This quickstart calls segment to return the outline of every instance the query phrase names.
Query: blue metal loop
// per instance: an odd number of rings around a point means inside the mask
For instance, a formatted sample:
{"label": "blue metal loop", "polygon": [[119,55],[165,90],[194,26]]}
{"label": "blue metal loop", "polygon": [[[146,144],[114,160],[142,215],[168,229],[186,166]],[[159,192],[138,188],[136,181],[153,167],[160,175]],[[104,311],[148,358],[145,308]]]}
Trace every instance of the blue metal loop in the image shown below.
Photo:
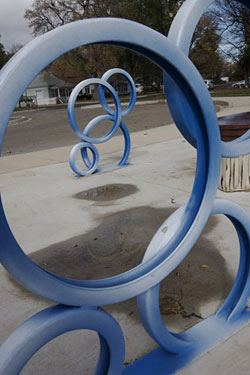
{"label": "blue metal loop", "polygon": [[[186,0],[179,10],[172,23],[167,37],[188,56],[193,34],[200,18],[210,4],[211,5],[215,0]],[[190,144],[196,147],[196,141],[195,130],[192,126],[192,121],[186,116],[186,112],[182,109],[186,106],[185,99],[180,91],[180,90],[167,72],[164,72],[164,90],[172,116],[178,128],[182,134]],[[248,130],[246,134],[231,142],[227,142],[221,141],[222,151],[222,157],[237,157],[250,152],[250,130]],[[235,0],[246,6],[250,9],[250,0]],[[214,126],[218,126],[218,120],[216,120]]]}
{"label": "blue metal loop", "polygon": [[124,166],[126,163],[130,154],[131,143],[130,136],[129,132],[126,126],[122,121],[120,124],[120,127],[123,134],[124,140],[124,151],[122,156],[119,162],[118,161],[118,166]]}
{"label": "blue metal loop", "polygon": [[[99,154],[97,149],[93,144],[85,142],[80,142],[73,147],[70,153],[69,161],[72,169],[78,176],[85,176],[91,174],[95,172],[97,168],[99,160]],[[82,158],[85,163],[85,164],[88,169],[87,171],[80,170],[76,165],[76,156],[79,150],[81,150],[81,152]],[[89,148],[92,154],[93,158],[92,164],[90,161],[89,157],[86,158],[85,155],[87,155],[86,149]]]}
{"label": "blue metal loop", "polygon": [[84,329],[92,330],[98,332],[100,343],[100,352],[97,366],[95,370],[95,375],[114,375],[121,374],[123,366],[125,351],[124,337],[118,323],[108,314],[100,309],[81,307],[70,308],[62,305],[57,305],[44,310],[33,316],[18,327],[7,339],[0,347],[0,374],[18,375],[25,365],[40,348],[58,336],[70,331]]}
{"label": "blue metal loop", "polygon": [[[100,306],[122,301],[142,293],[158,284],[165,277],[168,272],[176,267],[176,256],[174,261],[167,255],[177,253],[179,262],[183,259],[195,243],[208,219],[216,192],[219,178],[221,151],[220,146],[219,131],[216,125],[216,116],[212,100],[200,76],[188,58],[172,43],[164,36],[149,28],[131,21],[110,18],[100,19],[94,20],[84,20],[65,25],[39,37],[27,45],[15,56],[8,63],[0,74],[0,82],[1,88],[6,94],[0,98],[0,116],[2,123],[0,131],[0,140],[1,144],[11,114],[19,97],[38,72],[57,57],[77,46],[98,43],[103,43],[125,47],[140,53],[149,58],[170,75],[181,91],[187,104],[184,109],[186,113],[193,121],[197,143],[197,168],[192,192],[179,226],[165,247],[156,255],[129,271],[114,277],[102,280],[85,281],[68,279],[50,273],[39,267],[26,256],[16,241],[9,227],[2,205],[0,207],[0,234],[3,242],[0,251],[0,258],[3,265],[13,277],[28,289],[48,299],[72,306],[87,305]],[[25,69],[29,60],[33,62],[30,69]]]}
{"label": "blue metal loop", "polygon": [[[126,78],[127,81],[129,85],[130,91],[130,100],[128,106],[121,113],[122,117],[126,116],[133,110],[136,100],[136,88],[133,80],[131,76],[124,70],[119,68],[115,68],[109,70],[103,74],[102,79],[106,81],[108,81],[111,76],[115,74],[119,74]],[[98,89],[98,93],[100,101],[103,107],[108,114],[114,115],[114,111],[111,109],[106,100],[105,96],[105,92],[103,88],[103,86],[99,86]]]}
{"label": "blue metal loop", "polygon": [[[128,73],[121,69],[112,69],[105,73],[101,79],[90,79],[83,81],[75,87],[70,96],[68,106],[68,116],[72,128],[79,137],[84,141],[89,143],[97,143],[99,144],[108,141],[116,132],[119,126],[120,127],[124,136],[125,144],[123,155],[117,167],[125,166],[130,152],[130,137],[126,126],[121,122],[121,118],[127,114],[133,109],[136,99],[136,95],[135,86],[131,76]],[[109,115],[104,115],[98,116],[89,122],[82,132],[79,128],[75,119],[74,108],[75,101],[80,90],[89,84],[94,84],[94,83],[98,84],[98,90],[101,104],[108,114]],[[70,154],[70,165],[73,171],[79,176],[85,176],[96,171],[97,171],[97,165],[100,160],[95,157],[98,154],[97,149],[92,149],[88,146],[91,150],[94,158],[93,163],[91,163],[85,146],[80,146],[78,145],[73,148]],[[129,83],[131,95],[130,103],[126,109],[122,112],[119,97],[111,85],[107,81],[112,74],[119,73],[125,76]],[[90,137],[91,130],[98,124],[104,120],[109,120],[113,122],[113,125],[109,131],[105,136],[95,139]],[[77,167],[75,158],[77,151],[81,148],[82,159],[89,170],[82,172]],[[104,87],[109,90],[115,103],[115,112],[110,108],[106,101]]]}
{"label": "blue metal loop", "polygon": [[[109,121],[107,120],[114,121],[114,115],[101,115],[99,116],[98,116],[89,121],[89,122],[85,127],[83,131],[84,136],[88,138],[90,138],[89,135],[90,133],[96,125],[103,121]],[[119,128],[119,125],[118,126]],[[117,129],[116,130],[117,132]],[[105,141],[106,143],[106,140]]]}
{"label": "blue metal loop", "polygon": [[[124,151],[122,156],[119,162],[118,161],[118,166],[122,166],[126,165],[126,163],[130,154],[131,143],[130,136],[129,132],[126,126],[122,121],[119,126],[121,130],[124,137]],[[87,153],[86,148],[82,148],[81,152],[85,165],[89,168],[91,164],[89,157]],[[83,132],[87,135],[89,135],[95,124],[94,125],[91,121],[86,127]],[[107,118],[105,119],[108,119],[112,121],[112,116],[106,116]]]}
{"label": "blue metal loop", "polygon": [[[68,279],[51,273],[34,264],[24,253],[13,236],[0,201],[0,236],[2,240],[0,251],[0,259],[2,264],[13,277],[28,289],[45,298],[75,307],[59,305],[45,310],[34,316],[14,331],[0,348],[0,373],[17,375],[37,350],[55,337],[69,331],[79,329],[91,329],[99,334],[101,349],[95,374],[117,375],[121,373],[124,356],[124,339],[119,326],[109,315],[94,306],[108,305],[137,296],[139,313],[145,328],[158,344],[169,353],[164,353],[164,361],[170,352],[170,356],[183,364],[222,339],[249,320],[250,260],[250,216],[236,204],[227,200],[215,199],[219,178],[221,157],[227,148],[220,140],[218,125],[213,103],[201,77],[185,54],[169,40],[160,34],[146,27],[130,21],[109,18],[75,22],[52,31],[33,41],[12,58],[0,73],[0,86],[6,96],[0,96],[0,140],[1,144],[13,108],[26,87],[38,72],[57,57],[68,51],[81,45],[104,43],[129,48],[149,58],[163,70],[173,91],[168,97],[171,109],[176,103],[174,114],[179,127],[187,137],[197,148],[197,168],[192,192],[187,204],[179,209],[164,222],[156,233],[148,247],[142,263],[129,271],[116,276],[100,280],[80,280]],[[160,282],[176,268],[189,252],[199,237],[209,217],[216,214],[224,214],[231,220],[237,232],[240,245],[240,262],[234,285],[224,303],[215,314],[193,328],[180,335],[169,332],[165,327],[160,315],[158,300]],[[75,164],[76,152],[81,150],[82,158],[89,170],[95,169],[99,156],[95,147],[87,141],[93,142],[89,135],[94,126],[104,119],[115,121],[111,131],[104,137],[93,141],[99,143],[110,139],[120,125],[126,144],[130,146],[130,140],[127,128],[121,121],[123,114],[118,97],[109,84],[103,79],[92,79],[83,82],[73,91],[68,110],[72,127],[83,141],[74,147],[72,154],[72,163]],[[74,105],[79,90],[93,82],[108,88],[115,102],[116,109],[113,114],[107,105],[108,115],[92,120],[82,133],[75,120]],[[86,148],[90,148],[93,155],[92,164],[87,155]],[[241,139],[242,145],[249,140],[249,135],[244,135]],[[126,148],[120,163],[124,163],[128,156]],[[187,0],[186,3],[195,5],[198,0]],[[238,149],[240,141],[231,143]],[[29,69],[25,69],[31,59],[32,63]],[[211,338],[211,331],[216,334],[216,338]],[[250,4],[247,0],[240,2]],[[132,104],[131,100],[126,112]],[[108,74],[103,78],[108,79]]]}
{"label": "blue metal loop", "polygon": [[[235,227],[238,235],[240,246],[240,261],[236,278],[230,293],[215,315],[219,319],[223,319],[228,323],[247,309],[247,301],[249,297],[250,281],[250,216],[237,204],[229,200],[216,198],[210,215],[222,214],[226,215]],[[162,348],[170,353],[179,354],[194,347],[195,343],[194,337],[190,337],[186,332],[183,334],[175,334],[167,330],[162,320],[159,307],[159,295],[160,283],[158,285],[137,297],[137,304],[140,317],[145,329]],[[173,230],[172,224],[178,225],[178,221],[180,221],[185,210],[185,207],[181,207],[163,223],[154,236],[145,254],[143,262],[157,253],[160,249],[168,241],[170,236],[169,231]],[[168,227],[167,233],[161,229]],[[173,253],[172,258],[179,255]],[[178,258],[176,264],[180,263]]]}
{"label": "blue metal loop", "polygon": [[[92,78],[83,81],[78,84],[73,90],[70,96],[68,104],[68,117],[72,128],[79,138],[86,142],[94,143],[99,144],[108,141],[116,132],[119,126],[121,119],[121,106],[119,98],[116,92],[111,85],[107,82],[101,79],[96,78]],[[77,96],[81,90],[85,87],[91,84],[97,84],[100,86],[104,86],[110,93],[114,101],[115,106],[115,110],[113,114],[113,118],[112,119],[114,123],[112,127],[106,135],[97,139],[87,136],[84,131],[83,133],[77,124],[74,111],[74,107]],[[90,122],[94,124],[92,127],[96,125],[99,122],[106,119],[106,116],[102,116],[101,118],[99,117]]]}

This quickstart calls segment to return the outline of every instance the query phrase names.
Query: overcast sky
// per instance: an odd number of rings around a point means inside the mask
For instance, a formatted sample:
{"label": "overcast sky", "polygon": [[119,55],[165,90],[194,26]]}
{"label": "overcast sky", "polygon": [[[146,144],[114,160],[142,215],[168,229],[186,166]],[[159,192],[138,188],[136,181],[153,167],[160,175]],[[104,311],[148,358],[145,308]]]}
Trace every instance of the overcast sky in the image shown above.
{"label": "overcast sky", "polygon": [[20,44],[24,45],[32,39],[31,29],[29,29],[27,20],[24,19],[24,15],[25,9],[30,7],[34,0],[0,0],[0,26],[1,42],[4,46],[5,50],[9,50],[14,44]]}

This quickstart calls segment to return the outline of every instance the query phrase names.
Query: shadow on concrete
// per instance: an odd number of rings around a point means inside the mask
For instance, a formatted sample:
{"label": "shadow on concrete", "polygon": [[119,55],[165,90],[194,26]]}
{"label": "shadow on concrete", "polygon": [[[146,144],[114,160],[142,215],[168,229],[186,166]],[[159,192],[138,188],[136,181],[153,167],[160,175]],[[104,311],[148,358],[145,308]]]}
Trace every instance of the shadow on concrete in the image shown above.
{"label": "shadow on concrete", "polygon": [[[163,221],[178,208],[174,205],[166,209],[161,209],[149,207],[139,207],[102,217],[98,226],[86,234],[75,237],[63,242],[55,244],[31,254],[30,258],[40,266],[51,272],[67,277],[78,279],[99,279],[112,276],[127,271],[139,264],[152,237]],[[231,289],[233,282],[233,277],[226,268],[225,261],[215,243],[206,237],[217,225],[219,220],[215,217],[211,217],[208,222],[200,238],[183,262],[161,283],[160,300],[160,308],[164,318],[172,319],[177,315],[187,322],[186,326],[192,325],[193,320],[196,321],[205,317],[201,312],[202,307],[212,301],[217,301],[221,304]],[[107,307],[108,311],[112,313],[119,310],[125,312],[134,319],[138,320],[135,298],[127,301]],[[30,293],[23,290],[24,293]]]}

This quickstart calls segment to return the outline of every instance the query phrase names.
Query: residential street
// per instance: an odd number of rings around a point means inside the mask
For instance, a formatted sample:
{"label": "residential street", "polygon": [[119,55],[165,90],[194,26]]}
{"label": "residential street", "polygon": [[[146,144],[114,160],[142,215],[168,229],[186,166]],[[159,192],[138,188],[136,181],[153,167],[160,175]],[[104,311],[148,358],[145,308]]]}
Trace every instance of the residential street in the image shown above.
{"label": "residential street", "polygon": [[[3,144],[2,155],[10,155],[24,153],[70,145],[80,141],[71,128],[67,115],[67,110],[65,106],[58,106],[50,108],[34,110],[27,110],[14,112],[8,127]],[[123,118],[123,121],[126,125],[130,133],[166,125],[173,123],[167,104],[162,103],[158,104],[154,104],[136,105],[133,110],[128,116]],[[77,105],[75,112],[78,123],[83,130],[89,121],[100,115],[105,114],[102,108],[90,108],[89,106],[84,109]],[[107,132],[112,124],[107,121],[98,124],[91,134],[94,137],[99,137]],[[121,135],[120,130],[118,130],[117,135]]]}

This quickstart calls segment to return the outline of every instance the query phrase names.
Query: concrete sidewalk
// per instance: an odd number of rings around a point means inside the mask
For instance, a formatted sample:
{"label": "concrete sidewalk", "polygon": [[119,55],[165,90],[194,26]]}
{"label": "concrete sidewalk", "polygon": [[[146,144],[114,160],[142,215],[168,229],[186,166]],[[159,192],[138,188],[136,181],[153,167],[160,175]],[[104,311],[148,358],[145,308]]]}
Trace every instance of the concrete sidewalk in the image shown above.
{"label": "concrete sidewalk", "polygon": [[[69,277],[87,279],[103,278],[126,271],[139,264],[150,240],[163,221],[179,207],[187,203],[192,187],[196,164],[196,152],[182,137],[174,125],[170,125],[131,134],[132,148],[129,167],[77,179],[68,165],[68,157],[71,147],[66,147],[1,158],[0,178],[3,203],[10,226],[21,247],[37,263],[50,271]],[[215,312],[225,299],[232,286],[237,271],[239,256],[238,239],[229,221],[225,217],[219,216],[210,219],[197,243],[183,262],[161,285],[160,307],[167,328],[179,333]],[[90,331],[83,332],[79,331],[66,334],[54,340],[39,351],[22,371],[22,375],[41,374],[92,374],[98,353],[98,336]],[[180,372],[184,375],[233,374],[249,374],[250,326],[248,326]],[[1,267],[0,343],[23,321],[52,303],[37,297],[20,286]],[[125,302],[104,307],[121,325],[126,341],[126,364],[132,362],[157,346],[142,327],[137,313],[135,298]],[[101,149],[103,166],[116,162],[122,154],[123,142],[122,137],[115,137],[107,144],[103,144]],[[249,111],[250,97],[237,98],[219,98],[230,103],[229,107],[223,109],[218,115],[222,116],[239,112]],[[250,193],[224,193],[218,190],[218,196],[234,200],[241,205],[250,213]],[[105,185],[113,185],[108,189],[100,189]]]}

